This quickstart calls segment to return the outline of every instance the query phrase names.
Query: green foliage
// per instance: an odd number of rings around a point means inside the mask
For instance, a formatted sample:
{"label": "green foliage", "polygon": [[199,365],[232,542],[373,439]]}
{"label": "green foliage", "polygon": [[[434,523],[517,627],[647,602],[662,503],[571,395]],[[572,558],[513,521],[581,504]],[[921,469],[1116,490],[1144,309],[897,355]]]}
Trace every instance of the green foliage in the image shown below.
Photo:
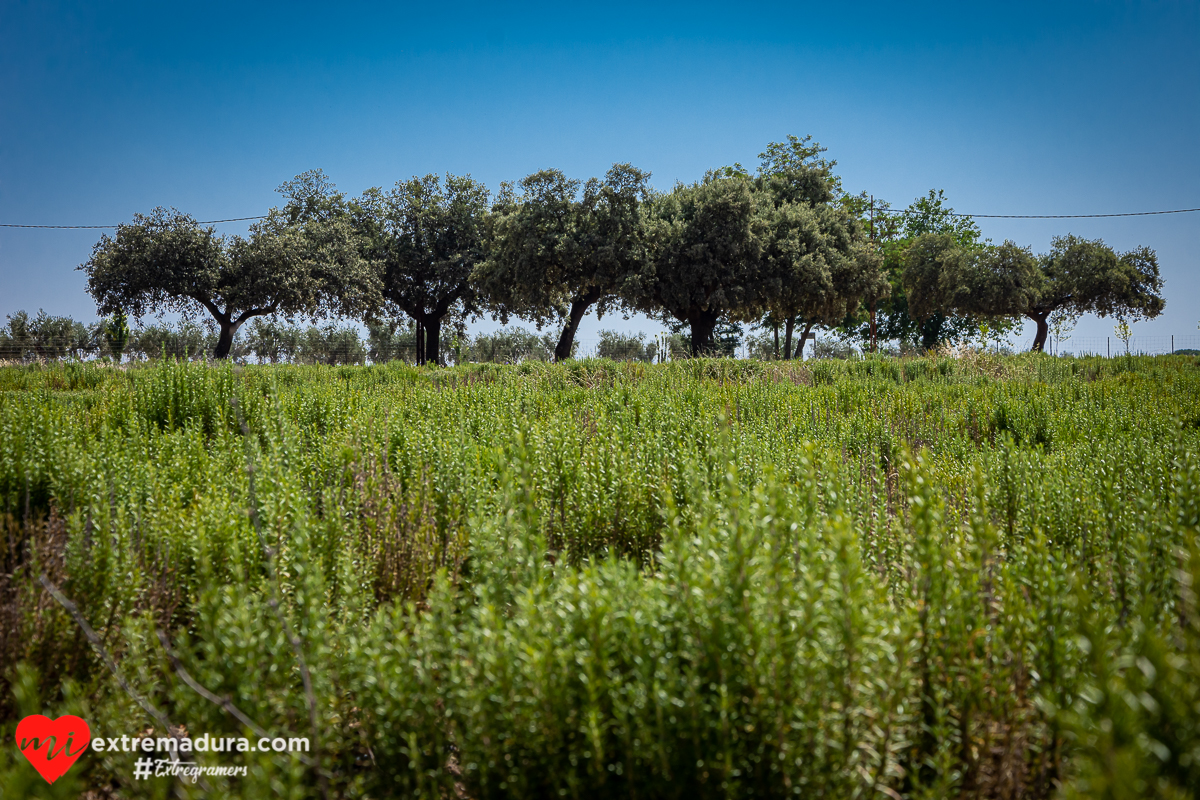
{"label": "green foliage", "polygon": [[902,280],[910,310],[921,320],[940,313],[972,314],[980,318],[1010,318],[1022,314],[1037,323],[1033,350],[1040,351],[1045,346],[1050,315],[1065,314],[1076,317],[1084,313],[1119,316],[1118,338],[1128,339],[1128,318],[1153,318],[1164,308],[1156,255],[1146,247],[1119,255],[1099,240],[1091,241],[1072,236],[1055,237],[1051,253],[1035,258],[1032,252],[1009,241],[999,246],[963,246],[949,233],[926,233],[915,238],[904,250]]}
{"label": "green foliage", "polygon": [[[888,294],[887,278],[881,270],[882,258],[866,239],[863,227],[843,206],[834,203],[839,184],[831,172],[833,164],[817,157],[825,149],[807,139],[789,138],[789,144],[774,143],[760,156],[764,159],[756,184],[760,224],[757,233],[763,245],[762,258],[755,286],[759,301],[748,306],[746,318],[758,319],[765,307],[773,324],[785,319],[783,358],[802,352],[805,336],[815,326],[834,326],[856,311],[861,300],[876,300]],[[792,331],[797,320],[804,328],[798,348],[792,349]]]}
{"label": "green foliage", "polygon": [[371,305],[375,288],[353,248],[344,201],[320,171],[308,172],[279,188],[291,201],[283,210],[271,209],[266,219],[253,223],[247,238],[218,236],[212,227],[202,228],[191,215],[160,207],[118,227],[115,236],[103,235],[86,263],[78,267],[87,274],[88,289],[102,314],[129,313],[139,317],[149,312],[176,311],[188,315],[205,310],[220,328],[213,355],[226,358],[238,328],[252,317],[279,312],[289,315],[317,316],[358,313]]}
{"label": "green foliage", "polygon": [[649,174],[627,164],[613,164],[602,181],[594,178],[582,184],[553,169],[536,172],[519,181],[520,193],[505,185],[492,211],[488,258],[476,268],[473,278],[495,315],[506,325],[510,315],[518,315],[542,325],[554,321],[565,326],[555,353],[559,361],[569,356],[579,322],[594,305],[599,318],[619,301],[619,294],[629,276],[644,261],[644,243],[639,207],[646,196]]}
{"label": "green foliage", "polygon": [[[415,327],[411,322],[403,326],[397,319],[387,321],[369,320],[366,325],[368,332],[368,355],[373,363],[380,364],[395,360],[415,362],[417,353],[417,343]],[[454,360],[460,364],[461,355]]]}
{"label": "green foliage", "polygon": [[[463,365],[433,372],[406,366],[217,366],[171,360],[125,368],[78,364],[0,368],[0,733],[9,737],[20,713],[80,713],[100,736],[121,736],[156,727],[109,673],[68,615],[40,589],[42,572],[77,603],[137,691],[194,734],[242,736],[241,724],[185,684],[161,648],[160,630],[190,676],[273,733],[314,737],[313,764],[275,754],[201,755],[201,762],[246,764],[247,777],[215,780],[208,795],[316,797],[323,781],[335,797],[966,797],[1051,797],[1057,788],[1079,797],[1190,796],[1196,784],[1198,670],[1195,583],[1200,576],[1196,405],[1200,376],[1193,358],[1052,359],[972,353],[962,357],[771,362],[693,359],[658,365],[610,360]],[[87,754],[70,773],[72,793],[105,786],[124,797],[203,796],[192,784],[132,780],[133,753]],[[0,756],[0,786],[35,786],[12,753]]]}
{"label": "green foliage", "polygon": [[[977,339],[980,334],[980,320],[968,314],[957,314],[950,308],[940,308],[935,300],[917,313],[911,306],[904,277],[908,270],[906,253],[915,240],[921,237],[931,237],[942,246],[937,250],[951,249],[972,252],[982,245],[980,230],[971,218],[955,214],[941,190],[931,190],[926,196],[917,198],[901,213],[892,212],[888,203],[877,201],[869,207],[865,196],[842,197],[842,203],[867,225],[881,262],[880,268],[890,282],[890,292],[881,288],[863,298],[869,303],[874,299],[878,313],[877,339],[900,341],[901,347],[930,351],[944,344],[958,345]],[[872,340],[869,326],[860,314],[851,313],[843,323],[844,334],[862,343],[865,350]]]}
{"label": "green foliage", "polygon": [[610,330],[601,330],[599,334],[600,338],[597,348],[596,357],[620,361],[633,360],[654,363],[658,352],[658,342],[653,340],[647,343],[645,334],[639,333],[635,335],[622,333]]}
{"label": "green foliage", "polygon": [[[832,170],[836,163],[821,156],[826,150],[810,138],[788,137],[786,142],[771,142],[762,154],[758,172],[752,177],[740,164],[709,171],[701,182],[690,186],[678,185],[668,194],[654,194],[644,208],[647,261],[625,285],[626,299],[634,306],[660,317],[666,323],[688,327],[694,355],[728,355],[731,347],[713,334],[720,323],[739,320],[784,327],[782,357],[801,353],[806,336],[814,326],[834,326],[858,310],[861,301],[876,302],[890,291],[878,251],[867,241],[866,228],[855,217],[853,203],[838,202],[842,185]],[[798,322],[803,329],[799,347],[793,348],[792,333]]]}
{"label": "green foliage", "polygon": [[45,361],[70,357],[79,359],[97,352],[100,347],[100,331],[94,326],[90,328],[68,317],[49,316],[43,309],[33,319],[23,310],[8,316],[6,325],[0,329],[0,361]]}
{"label": "green foliage", "polygon": [[[1062,715],[1079,754],[1065,798],[1193,798],[1200,783],[1200,611],[1195,590],[1200,583],[1200,551],[1195,546],[1195,535],[1199,529],[1195,506],[1197,483],[1187,486],[1190,508],[1182,508],[1178,522],[1190,530],[1192,547],[1176,554],[1180,561],[1176,596],[1164,598],[1178,617],[1166,625],[1152,623],[1163,611],[1150,609],[1128,626],[1116,626],[1102,615],[1088,621],[1079,642],[1089,659],[1089,677],[1072,706]],[[1198,477],[1193,464],[1190,479]]]}
{"label": "green foliage", "polygon": [[[255,357],[259,363],[282,363],[342,365],[364,363],[369,354],[381,363],[395,358],[398,348],[393,342],[373,339],[365,346],[356,327],[331,323],[320,326],[301,327],[282,323],[275,320],[255,320],[248,328],[247,335],[241,345],[242,352]],[[405,355],[411,360],[413,350],[411,338]]]}
{"label": "green foliage", "polygon": [[260,363],[280,363],[294,360],[300,350],[303,331],[299,327],[285,324],[273,318],[254,319],[246,329],[244,342],[246,349],[256,357]]}
{"label": "green foliage", "polygon": [[856,353],[850,345],[840,340],[828,337],[822,337],[814,340],[810,357],[818,359],[845,359],[855,357]]}
{"label": "green foliage", "polygon": [[1045,281],[1033,310],[1040,312],[1066,307],[1081,313],[1094,313],[1100,316],[1127,316],[1135,319],[1156,317],[1161,312],[1165,304],[1161,296],[1162,283],[1154,250],[1142,247],[1119,255],[1099,240],[1087,240],[1071,235],[1054,238],[1051,251],[1043,258],[1042,269]]}
{"label": "green foliage", "polygon": [[[549,334],[540,334],[517,327],[510,328],[504,327],[490,333],[480,334],[470,339],[462,354],[465,362],[517,363],[525,360],[541,361],[551,361],[555,359],[555,338]],[[578,342],[572,342],[572,356],[578,346]]]}
{"label": "green foliage", "polygon": [[1114,326],[1114,333],[1119,340],[1124,344],[1127,356],[1129,353],[1129,341],[1132,336],[1132,327],[1126,319],[1121,318],[1116,326]]}
{"label": "green foliage", "polygon": [[441,364],[440,333],[443,321],[457,309],[472,309],[476,290],[470,279],[477,264],[485,258],[485,235],[489,193],[484,185],[468,176],[447,174],[444,179],[433,174],[397,182],[394,188],[386,192],[377,187],[368,190],[352,204],[357,246],[380,289],[386,312],[406,314],[425,329],[425,351],[421,356],[434,364]]}
{"label": "green foliage", "polygon": [[732,316],[761,315],[762,303],[755,284],[763,242],[756,234],[755,204],[751,180],[742,173],[727,176],[709,175],[704,181],[686,186],[681,184],[668,194],[653,195],[645,205],[645,224],[649,257],[640,274],[631,277],[625,288],[632,306],[689,325],[693,355],[709,353],[714,329],[720,319]]}
{"label": "green foliage", "polygon": [[969,248],[981,244],[982,232],[972,218],[956,214],[947,204],[943,190],[930,190],[926,196],[916,198],[908,208],[901,221],[900,238],[910,240],[926,234],[948,234],[957,246]]}
{"label": "green foliage", "polygon": [[110,354],[116,361],[120,362],[131,335],[126,314],[117,311],[110,319],[103,323],[103,330],[106,344]]}
{"label": "green foliage", "polygon": [[[174,324],[158,323],[135,328],[130,334],[127,350],[132,359],[149,360],[161,358],[173,358],[185,360],[199,359],[211,354],[216,345],[216,335],[211,331],[189,319],[183,319]],[[243,354],[235,344],[229,352],[235,357]]]}
{"label": "green foliage", "polygon": [[329,323],[322,326],[308,326],[301,337],[297,361],[303,364],[325,364],[329,365],[362,364],[366,361],[367,352],[357,329],[352,326]]}
{"label": "green foliage", "polygon": [[766,184],[786,202],[806,202],[811,205],[828,202],[841,193],[841,180],[831,171],[837,162],[826,159],[820,154],[828,151],[809,135],[802,139],[788,134],[786,142],[771,142],[759,156],[760,164],[757,174],[760,181]]}

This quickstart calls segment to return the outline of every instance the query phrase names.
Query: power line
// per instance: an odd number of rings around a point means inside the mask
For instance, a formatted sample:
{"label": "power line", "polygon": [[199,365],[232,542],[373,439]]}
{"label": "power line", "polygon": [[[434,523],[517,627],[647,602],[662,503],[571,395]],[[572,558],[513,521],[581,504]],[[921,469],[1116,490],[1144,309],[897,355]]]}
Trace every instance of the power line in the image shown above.
{"label": "power line", "polygon": [[[63,229],[114,229],[119,227],[119,225],[37,225],[15,224],[0,224],[0,227],[9,228]],[[261,216],[255,216],[214,220],[208,221],[199,221],[196,223],[202,225],[211,224],[216,224],[229,222],[266,219],[265,215]]]}
{"label": "power line", "polygon": [[[1050,215],[1008,215],[974,214],[958,212],[945,212],[948,216],[976,218],[1015,219],[1071,219],[1128,217],[1188,213],[1200,211],[1200,207],[1173,210],[1100,214]],[[0,223],[0,228],[53,229],[115,229],[120,225],[37,225]],[[265,215],[222,219],[196,222],[202,225],[265,219]],[[888,209],[880,208],[874,210],[887,214],[920,214],[926,212],[910,209]]]}
{"label": "power line", "polygon": [[[1100,214],[1054,215],[997,215],[973,214],[954,212],[946,212],[949,216],[977,218],[1026,219],[1069,219],[1127,217],[1186,213],[1200,211],[1200,207],[1183,209],[1159,211]],[[897,214],[920,214],[925,212],[919,210],[905,209],[878,209],[880,213]]]}

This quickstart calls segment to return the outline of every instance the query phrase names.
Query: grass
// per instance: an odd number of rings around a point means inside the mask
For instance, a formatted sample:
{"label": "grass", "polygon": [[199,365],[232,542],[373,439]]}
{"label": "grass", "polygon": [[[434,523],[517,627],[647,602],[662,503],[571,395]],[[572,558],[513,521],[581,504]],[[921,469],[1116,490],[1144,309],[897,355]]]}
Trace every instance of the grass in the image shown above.
{"label": "grass", "polygon": [[[311,763],[276,754],[202,755],[201,763],[247,765],[246,777],[211,779],[210,791],[228,796],[359,797],[1189,797],[1200,787],[1200,621],[1194,588],[1200,575],[1200,368],[1194,356],[1065,359],[967,356],[777,364],[703,359],[662,365],[597,361],[419,370],[411,367],[234,367],[170,362],[129,369],[80,364],[0,368],[0,725],[9,737],[21,715],[78,713],[99,736],[131,735],[162,726],[124,691],[70,616],[40,585],[43,574],[77,604],[133,690],[190,734],[243,735],[241,723],[187,685],[158,638],[163,633],[186,673],[272,734],[314,737]],[[9,747],[0,752],[0,785],[33,795],[205,796],[200,787],[164,779],[132,781],[133,753],[87,753],[62,781],[48,787]]]}

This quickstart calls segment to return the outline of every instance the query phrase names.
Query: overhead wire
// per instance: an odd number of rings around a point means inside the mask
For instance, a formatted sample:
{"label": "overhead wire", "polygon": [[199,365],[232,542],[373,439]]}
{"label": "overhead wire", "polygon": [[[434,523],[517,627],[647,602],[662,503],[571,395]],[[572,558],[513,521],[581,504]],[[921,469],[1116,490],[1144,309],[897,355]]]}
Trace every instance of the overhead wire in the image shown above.
{"label": "overhead wire", "polygon": [[[1200,211],[1200,207],[1158,211],[1112,213],[1102,214],[1013,215],[997,214],[975,214],[949,211],[945,213],[949,216],[982,219],[1082,219],[1128,217],[1175,214]],[[121,225],[43,225],[0,223],[0,228],[53,229],[116,229]],[[266,215],[200,221],[196,223],[202,225],[265,219]],[[884,214],[915,214],[926,213],[920,210],[908,209],[875,208],[874,212]]]}
{"label": "overhead wire", "polygon": [[[977,218],[1016,219],[1072,219],[1125,217],[1175,214],[1200,211],[1200,207],[1159,211],[1112,213],[1105,214],[1045,215],[1007,215],[985,214],[972,214],[952,211],[946,212],[949,216]],[[880,213],[895,214],[919,214],[927,212],[915,209],[874,209]]]}
{"label": "overhead wire", "polygon": [[[26,228],[49,229],[114,229],[120,227],[120,225],[44,225],[14,224],[0,223],[0,227],[7,228]],[[204,225],[240,221],[265,219],[266,215],[223,219],[205,221],[198,221],[197,224]]]}

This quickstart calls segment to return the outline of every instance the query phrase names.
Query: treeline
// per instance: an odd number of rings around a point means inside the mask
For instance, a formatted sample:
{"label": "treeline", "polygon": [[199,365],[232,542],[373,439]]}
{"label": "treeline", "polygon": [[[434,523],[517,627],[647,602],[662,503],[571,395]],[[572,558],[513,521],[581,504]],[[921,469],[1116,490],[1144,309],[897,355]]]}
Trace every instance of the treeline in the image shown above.
{"label": "treeline", "polygon": [[[168,358],[191,360],[209,357],[216,347],[220,335],[213,324],[204,325],[185,319],[173,324],[159,323],[128,330],[123,338],[111,335],[112,321],[86,324],[67,317],[49,316],[42,310],[35,318],[19,310],[0,331],[0,362],[24,362],[100,358],[140,361]],[[356,326],[343,324],[299,325],[262,318],[250,321],[227,354],[235,360],[274,363],[341,365],[402,361],[414,364],[418,359],[418,343],[414,324],[369,321],[365,339]],[[506,326],[494,332],[472,336],[455,333],[446,344],[446,363],[509,363],[554,360],[557,336]],[[676,334],[649,340],[644,333],[632,334],[603,329],[588,355],[618,361],[653,362],[689,356],[690,350],[686,337]],[[751,355],[769,358],[769,349],[761,345]],[[578,341],[570,355],[579,356]]]}
{"label": "treeline", "polygon": [[835,329],[843,340],[873,350],[882,339],[930,349],[940,343],[1002,337],[1027,317],[1038,325],[1033,349],[1041,350],[1050,324],[1089,312],[1129,319],[1157,316],[1163,306],[1157,260],[1148,247],[1121,254],[1102,243],[1064,235],[1042,256],[1009,241],[996,247],[934,191],[898,212],[866,195],[848,195],[819,143],[791,136],[767,146],[754,173],[737,164],[709,171],[700,181],[657,192],[649,184],[650,174],[629,164],[616,164],[602,177],[580,182],[550,168],[502,186],[496,195],[470,176],[428,175],[347,198],[319,169],[305,173],[278,188],[286,203],[252,226],[247,236],[223,236],[175,209],[157,208],[101,238],[82,269],[101,313],[116,318],[166,311],[209,314],[216,329],[213,356],[228,357],[241,326],[258,317],[350,318],[376,325],[410,323],[418,362],[444,363],[446,339],[463,339],[466,319],[487,315],[504,322],[515,316],[558,332],[552,357],[570,358],[578,325],[587,312],[644,312],[685,337],[691,355],[718,353],[748,325],[770,333],[776,358],[799,356],[814,329]]}

